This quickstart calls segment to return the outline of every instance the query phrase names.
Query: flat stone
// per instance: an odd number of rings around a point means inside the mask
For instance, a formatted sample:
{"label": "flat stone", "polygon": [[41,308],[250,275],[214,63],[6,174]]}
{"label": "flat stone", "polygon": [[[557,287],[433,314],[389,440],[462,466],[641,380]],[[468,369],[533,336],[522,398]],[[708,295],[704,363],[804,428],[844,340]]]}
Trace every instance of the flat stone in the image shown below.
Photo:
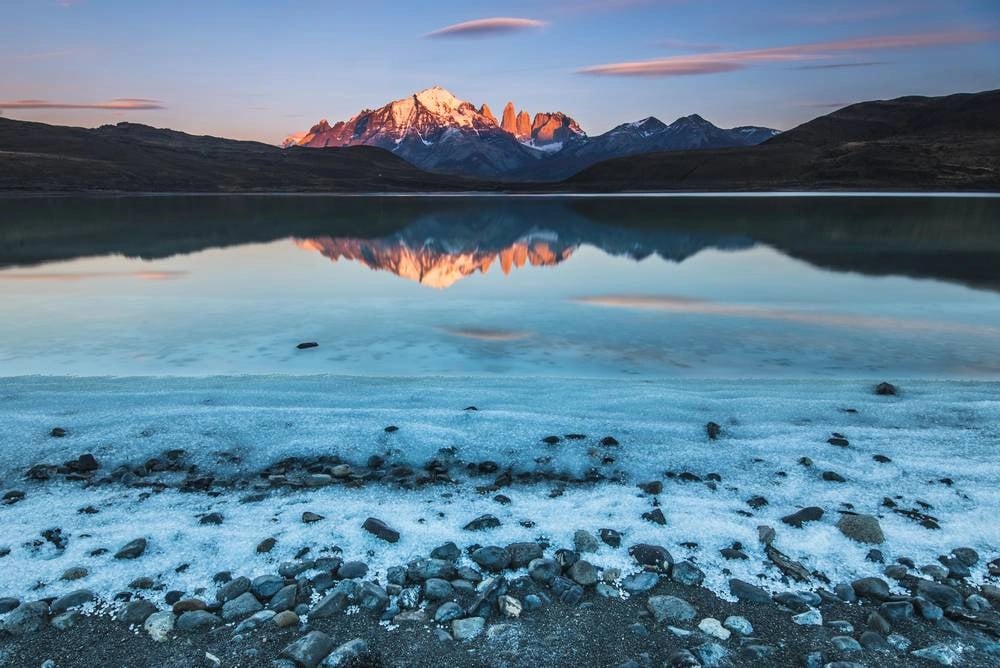
{"label": "flat stone", "polygon": [[577,560],[568,570],[568,574],[570,578],[583,587],[595,585],[598,580],[596,568],[590,563],[584,560]]}
{"label": "flat stone", "polygon": [[206,631],[221,623],[221,619],[215,615],[203,610],[185,612],[178,617],[176,621],[176,628],[181,631],[192,632]]}
{"label": "flat stone", "polygon": [[509,567],[514,569],[526,567],[530,562],[536,559],[542,558],[544,551],[541,544],[534,542],[520,542],[510,544],[505,548],[510,556],[510,560]]}
{"label": "flat stone", "polygon": [[463,641],[468,640],[477,636],[483,632],[485,625],[485,619],[481,617],[468,617],[470,618],[458,619],[453,620],[451,624],[452,632],[452,636],[457,640]]}
{"label": "flat stone", "polygon": [[764,590],[756,586],[741,580],[734,578],[729,581],[730,592],[739,600],[746,603],[763,604],[771,603],[771,596]]}
{"label": "flat stone", "polygon": [[453,542],[448,542],[433,549],[430,554],[430,558],[447,561],[457,561],[461,556],[461,549]]}
{"label": "flat stone", "polygon": [[868,598],[876,600],[887,600],[891,595],[887,584],[883,579],[872,577],[867,577],[856,580],[851,584],[856,595],[861,598]]}
{"label": "flat stone", "polygon": [[72,608],[79,607],[95,599],[94,593],[88,589],[80,589],[59,597],[52,601],[49,607],[49,613],[52,615],[58,615]]}
{"label": "flat stone", "polygon": [[940,665],[949,666],[953,665],[959,661],[960,657],[957,653],[945,644],[936,644],[910,652],[911,655],[934,662]]}
{"label": "flat stone", "polygon": [[216,593],[216,600],[222,603],[229,601],[238,597],[245,593],[250,591],[251,585],[251,581],[246,577],[240,576],[225,583]]}
{"label": "flat stone", "polygon": [[385,589],[376,583],[372,582],[366,582],[361,585],[357,597],[362,607],[371,612],[380,613],[389,605],[389,598]]}
{"label": "flat stone", "polygon": [[487,571],[498,572],[509,566],[511,560],[510,553],[504,548],[497,546],[487,546],[479,548],[472,553],[470,557],[475,563]]}
{"label": "flat stone", "polygon": [[917,591],[919,594],[943,608],[947,608],[953,606],[961,607],[964,603],[962,595],[958,591],[951,587],[946,585],[926,580],[919,580],[917,583]]}
{"label": "flat stone", "polygon": [[37,632],[43,629],[47,623],[49,607],[44,601],[36,601],[22,603],[0,620],[0,628],[14,636],[21,636]]}
{"label": "flat stone", "polygon": [[286,646],[281,652],[281,656],[290,659],[303,668],[316,668],[320,663],[335,647],[335,643],[329,635],[320,631],[312,631]]}
{"label": "flat stone", "polygon": [[20,605],[20,601],[18,599],[10,597],[0,598],[0,614],[5,614],[14,610]]}
{"label": "flat stone", "polygon": [[895,622],[913,618],[913,605],[908,601],[889,601],[879,605],[879,612],[882,617],[891,622]]}
{"label": "flat stone", "polygon": [[344,580],[337,584],[330,593],[318,602],[309,612],[310,618],[320,618],[329,617],[344,610],[353,600],[358,589],[357,581],[352,580]]}
{"label": "flat stone", "polygon": [[877,518],[871,515],[861,514],[845,514],[841,516],[836,525],[842,534],[855,541],[867,544],[882,544],[886,540]]}
{"label": "flat stone", "polygon": [[819,626],[823,624],[822,616],[819,610],[815,609],[812,609],[792,616],[792,621],[797,624],[807,626]]}
{"label": "flat stone", "polygon": [[495,528],[501,526],[500,520],[491,514],[485,514],[467,523],[463,528],[468,531],[478,531]]}
{"label": "flat stone", "polygon": [[847,636],[833,636],[830,641],[834,648],[839,652],[850,653],[858,652],[862,651],[862,647],[858,641],[851,637]]}
{"label": "flat stone", "polygon": [[461,617],[464,612],[461,606],[455,602],[450,601],[444,603],[438,607],[434,615],[434,620],[439,623],[445,623]]}
{"label": "flat stone", "polygon": [[138,538],[125,545],[115,553],[114,558],[119,560],[124,559],[135,559],[141,556],[147,548],[149,542],[144,538]]}
{"label": "flat stone", "polygon": [[367,642],[361,638],[357,638],[343,644],[334,649],[321,663],[321,668],[341,668],[350,665],[356,665],[364,655],[369,654],[369,646]]}
{"label": "flat stone", "polygon": [[683,599],[674,596],[666,595],[661,596],[652,596],[647,601],[647,607],[658,623],[682,621],[692,621],[696,615],[696,609],[689,603]]}
{"label": "flat stone", "polygon": [[343,579],[356,579],[365,577],[368,572],[368,566],[364,562],[356,561],[346,561],[338,568],[337,575]]}
{"label": "flat stone", "polygon": [[689,561],[685,560],[674,564],[671,571],[671,579],[682,584],[689,586],[698,586],[704,581],[705,573],[699,568]]}
{"label": "flat stone", "polygon": [[143,624],[143,628],[153,641],[162,642],[168,639],[170,633],[174,631],[175,619],[174,614],[169,611],[154,612],[147,618]]}
{"label": "flat stone", "polygon": [[781,521],[786,524],[796,527],[801,527],[806,522],[817,521],[822,518],[824,511],[818,507],[806,507],[786,516],[782,517]]}
{"label": "flat stone", "polygon": [[699,661],[699,665],[705,668],[721,668],[732,665],[727,659],[728,651],[725,647],[715,642],[708,642],[695,647],[693,651]]}
{"label": "flat stone", "polygon": [[674,563],[671,553],[661,546],[648,544],[636,544],[629,548],[629,553],[635,561],[641,565],[650,567],[665,572],[669,572]]}
{"label": "flat stone", "polygon": [[369,516],[365,521],[362,526],[366,531],[387,542],[392,543],[398,542],[400,538],[400,533],[390,527],[383,521]]}
{"label": "flat stone", "polygon": [[454,594],[454,587],[446,580],[438,578],[430,578],[424,582],[424,594],[427,599],[431,601],[438,601],[450,599]]}
{"label": "flat stone", "polygon": [[224,603],[222,609],[222,616],[224,620],[229,621],[246,617],[263,609],[263,605],[254,596],[251,592],[247,591],[239,596]]}
{"label": "flat stone", "polygon": [[122,622],[129,625],[142,625],[148,617],[158,611],[156,605],[150,601],[143,599],[136,599],[131,601],[121,610],[117,616],[118,621]]}
{"label": "flat stone", "polygon": [[646,592],[654,588],[660,582],[660,576],[653,572],[644,571],[627,576],[622,582],[622,588],[629,593],[634,594]]}
{"label": "flat stone", "polygon": [[721,622],[717,619],[709,617],[701,620],[698,625],[699,630],[706,634],[722,640],[727,640],[731,635],[731,631],[725,628]]}
{"label": "flat stone", "polygon": [[579,553],[596,553],[599,547],[598,542],[594,536],[590,532],[583,530],[577,530],[573,536],[575,550]]}
{"label": "flat stone", "polygon": [[728,616],[723,622],[723,627],[742,636],[748,637],[753,635],[754,630],[752,624],[745,617],[739,616]]}
{"label": "flat stone", "polygon": [[284,578],[272,575],[263,575],[254,579],[251,584],[251,590],[259,599],[268,600],[278,592],[285,584]]}

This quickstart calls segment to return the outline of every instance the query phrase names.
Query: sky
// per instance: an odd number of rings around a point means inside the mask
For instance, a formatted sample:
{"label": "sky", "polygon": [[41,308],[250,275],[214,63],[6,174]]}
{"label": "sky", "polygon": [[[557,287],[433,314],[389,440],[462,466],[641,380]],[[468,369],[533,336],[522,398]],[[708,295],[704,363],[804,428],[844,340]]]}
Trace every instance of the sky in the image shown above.
{"label": "sky", "polygon": [[751,124],[786,129],[851,102],[911,95],[938,95],[1000,88],[1000,0],[597,0],[485,3],[458,1],[223,0],[0,0],[0,112],[4,117],[89,127],[126,120],[190,132],[276,143],[324,118],[334,122],[438,84],[478,106],[485,102],[498,114],[508,100],[531,113],[559,110],[573,116],[588,134],[599,134],[620,123],[653,115],[667,122],[694,112],[723,127]]}

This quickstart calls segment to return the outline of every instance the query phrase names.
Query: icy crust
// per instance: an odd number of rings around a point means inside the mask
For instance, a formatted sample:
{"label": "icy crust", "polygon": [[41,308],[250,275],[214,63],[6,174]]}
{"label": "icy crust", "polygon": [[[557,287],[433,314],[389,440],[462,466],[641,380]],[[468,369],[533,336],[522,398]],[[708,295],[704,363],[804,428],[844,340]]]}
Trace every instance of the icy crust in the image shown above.
{"label": "icy crust", "polygon": [[[992,559],[1000,545],[1000,464],[996,456],[1000,387],[995,383],[904,382],[901,397],[877,397],[868,382],[620,382],[569,380],[384,379],[255,377],[200,379],[6,379],[0,392],[0,440],[5,487],[25,490],[25,500],[0,508],[1,546],[12,550],[0,563],[0,596],[55,595],[85,586],[109,596],[140,576],[154,577],[168,589],[190,590],[205,585],[220,569],[251,576],[269,573],[306,545],[314,556],[334,545],[378,571],[426,554],[442,542],[500,544],[546,537],[554,548],[572,546],[573,531],[611,528],[624,533],[623,548],[603,546],[591,561],[600,566],[635,569],[624,548],[640,541],[665,545],[677,559],[692,558],[707,574],[706,585],[728,597],[724,568],[750,582],[767,573],[769,588],[783,589],[757,541],[758,524],[777,528],[776,547],[835,582],[880,573],[882,566],[864,560],[869,547],[848,540],[834,526],[845,501],[859,512],[878,514],[887,542],[880,547],[889,561],[905,555],[924,565],[954,547],[967,546]],[[466,461],[492,460],[533,470],[536,457],[553,456],[553,466],[582,470],[595,464],[588,452],[607,434],[621,442],[610,449],[629,482],[574,486],[552,499],[548,484],[503,488],[513,502],[502,506],[474,489],[479,479],[408,492],[375,484],[356,489],[332,487],[300,492],[274,491],[258,503],[240,503],[240,492],[221,496],[60,482],[32,483],[21,479],[24,469],[37,462],[57,463],[91,451],[107,465],[148,457],[179,446],[209,471],[222,466],[218,452],[238,453],[248,470],[291,455],[334,454],[360,462],[370,454],[390,452],[394,461],[424,462],[449,445]],[[880,506],[887,495],[906,508],[925,501],[942,527],[934,531]],[[652,502],[634,483],[662,479],[661,501],[666,527],[640,519]],[[369,515],[383,519],[403,535],[396,545],[380,542],[360,528]],[[793,529],[779,518],[807,504],[825,508],[823,520]],[[150,542],[145,555],[135,561],[115,561],[113,552],[140,535]],[[501,528],[474,533],[461,530],[468,521],[488,511],[502,520]],[[721,475],[717,488],[662,476],[666,471]],[[69,539],[65,550],[29,543],[55,526]],[[724,561],[717,550],[742,541],[750,561]],[[589,434],[587,440],[545,445],[542,436],[574,432]],[[62,582],[59,575],[74,565],[89,569],[83,580]],[[708,441],[703,425],[711,419],[723,426],[719,440]],[[256,554],[255,545],[271,535],[279,541],[271,554]],[[199,514],[221,512],[222,525],[199,525]],[[825,443],[833,430],[849,437],[846,449]],[[744,516],[753,495],[765,496],[770,504]],[[819,474],[832,469],[846,478],[846,483],[825,482]],[[306,509],[326,517],[313,525],[300,522]],[[64,439],[47,435],[53,425],[70,430]],[[875,464],[874,453],[890,456],[892,463]],[[803,455],[814,461],[808,469],[796,463]],[[77,512],[86,505],[100,510],[96,515]],[[111,553],[89,557],[99,547]]]}

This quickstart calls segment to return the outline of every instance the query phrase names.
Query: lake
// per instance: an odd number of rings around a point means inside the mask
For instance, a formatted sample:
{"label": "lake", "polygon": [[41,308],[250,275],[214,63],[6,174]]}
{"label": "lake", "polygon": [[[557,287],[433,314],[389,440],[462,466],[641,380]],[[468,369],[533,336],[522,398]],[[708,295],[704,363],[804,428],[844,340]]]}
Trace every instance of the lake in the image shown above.
{"label": "lake", "polygon": [[[9,198],[0,202],[0,376],[43,374],[101,375],[334,374],[369,376],[474,376],[784,378],[793,377],[1000,378],[1000,198],[859,196],[463,197],[159,196],[155,197]],[[297,343],[315,340],[319,347],[300,351]]]}

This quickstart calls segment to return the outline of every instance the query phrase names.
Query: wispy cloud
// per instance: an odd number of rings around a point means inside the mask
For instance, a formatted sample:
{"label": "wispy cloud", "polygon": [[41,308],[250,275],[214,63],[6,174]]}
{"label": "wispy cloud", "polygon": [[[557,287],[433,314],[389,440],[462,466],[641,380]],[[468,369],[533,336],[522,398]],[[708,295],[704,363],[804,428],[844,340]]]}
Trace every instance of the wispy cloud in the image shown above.
{"label": "wispy cloud", "polygon": [[620,76],[673,76],[716,73],[743,69],[760,63],[811,61],[821,60],[845,53],[914,48],[927,48],[988,42],[1000,39],[1000,32],[968,30],[868,37],[797,45],[747,50],[676,56],[640,61],[615,63],[582,68],[579,72],[586,74]]}
{"label": "wispy cloud", "polygon": [[830,63],[813,64],[797,66],[795,69],[808,70],[843,69],[867,67],[887,65],[892,63],[889,61],[866,61],[862,62],[852,62]]}
{"label": "wispy cloud", "polygon": [[539,20],[523,18],[499,17],[493,17],[468,21],[452,25],[427,33],[425,37],[437,38],[446,37],[488,37],[544,27],[547,23]]}
{"label": "wispy cloud", "polygon": [[91,109],[125,111],[156,110],[165,108],[160,101],[146,98],[117,98],[105,102],[89,103],[78,103],[32,99],[28,99],[9,101],[0,101],[0,109]]}

